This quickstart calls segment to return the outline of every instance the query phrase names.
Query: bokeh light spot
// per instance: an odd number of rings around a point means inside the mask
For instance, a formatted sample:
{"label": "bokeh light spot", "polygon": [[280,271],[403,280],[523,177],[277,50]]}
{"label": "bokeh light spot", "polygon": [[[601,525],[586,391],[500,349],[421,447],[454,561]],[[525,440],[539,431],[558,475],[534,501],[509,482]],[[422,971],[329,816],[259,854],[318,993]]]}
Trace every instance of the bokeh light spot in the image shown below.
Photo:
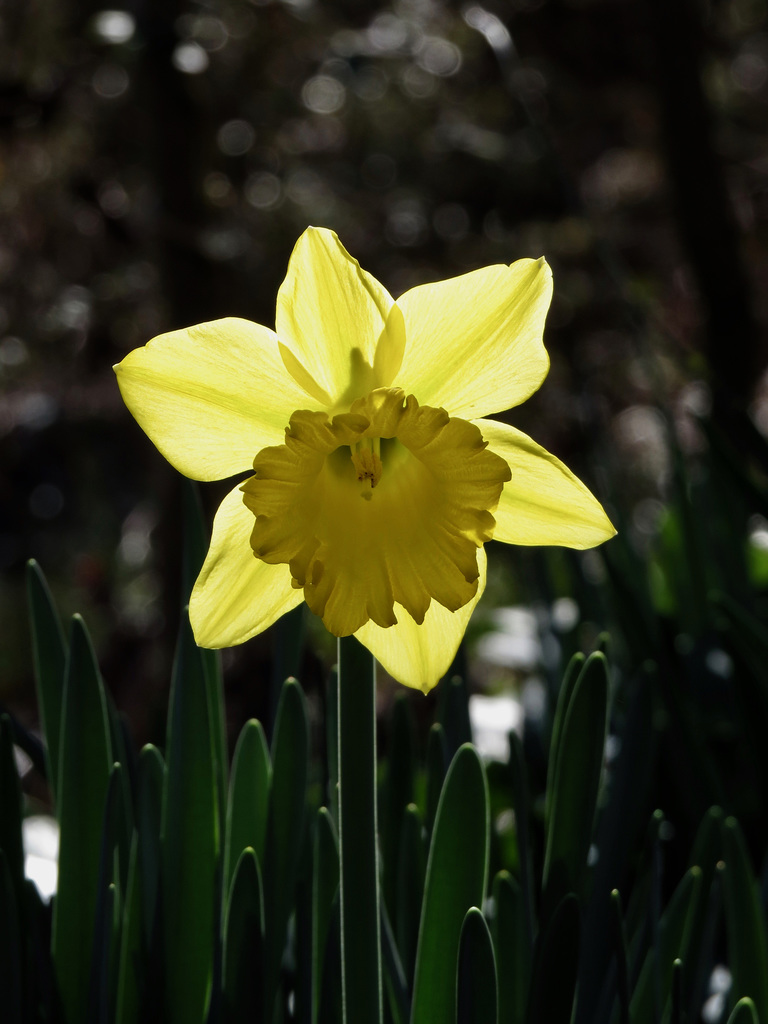
{"label": "bokeh light spot", "polygon": [[329,75],[318,75],[311,78],[304,84],[301,94],[303,102],[307,108],[318,114],[331,114],[341,109],[344,104],[347,92],[341,82]]}
{"label": "bokeh light spot", "polygon": [[95,15],[92,21],[92,27],[94,32],[101,41],[109,44],[116,45],[127,43],[134,35],[136,26],[134,17],[126,11],[120,10],[103,10]]}
{"label": "bokeh light spot", "polygon": [[259,172],[250,176],[246,182],[244,190],[245,198],[250,204],[258,209],[271,209],[279,204],[281,197],[281,183],[277,176],[269,172]]}
{"label": "bokeh light spot", "polygon": [[209,65],[209,59],[205,49],[195,42],[188,41],[178,44],[172,53],[172,62],[174,67],[181,72],[187,74],[199,74],[205,71]]}
{"label": "bokeh light spot", "polygon": [[253,146],[255,139],[255,132],[253,128],[247,121],[240,119],[233,119],[222,125],[217,134],[217,144],[220,150],[227,156],[241,156],[248,152]]}

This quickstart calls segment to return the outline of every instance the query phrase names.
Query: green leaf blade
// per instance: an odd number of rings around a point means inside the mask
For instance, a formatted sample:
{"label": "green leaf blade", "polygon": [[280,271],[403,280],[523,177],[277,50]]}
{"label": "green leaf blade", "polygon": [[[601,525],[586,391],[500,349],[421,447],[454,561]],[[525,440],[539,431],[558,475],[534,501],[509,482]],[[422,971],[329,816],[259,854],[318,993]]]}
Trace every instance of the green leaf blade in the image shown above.
{"label": "green leaf blade", "polygon": [[278,707],[272,746],[272,780],[263,871],[265,938],[264,992],[265,1000],[265,1019],[271,1021],[274,1001],[279,985],[279,977],[289,918],[293,904],[295,884],[304,831],[306,790],[308,767],[308,723],[304,695],[296,680],[287,680],[284,684]]}
{"label": "green leaf blade", "polygon": [[224,995],[227,1024],[247,1024],[260,1019],[263,996],[264,929],[262,883],[258,862],[253,848],[246,848],[238,859],[227,903],[224,954]]}
{"label": "green leaf blade", "polygon": [[602,769],[607,725],[608,681],[607,665],[604,655],[598,652],[590,656],[575,682],[554,755],[556,759],[552,796],[548,802],[549,816],[543,878],[545,920],[568,892],[580,893],[587,861]]}
{"label": "green leaf blade", "polygon": [[97,899],[102,832],[112,757],[105,693],[93,650],[82,619],[75,615],[71,632],[62,710],[58,800],[60,832],[59,859],[59,888],[54,905],[52,944],[53,958],[64,1010],[69,1022],[86,1019]]}
{"label": "green leaf blade", "polygon": [[166,967],[166,1019],[172,1024],[185,1024],[203,1020],[213,976],[214,934],[218,926],[219,854],[219,820],[216,769],[216,740],[213,734],[203,659],[187,620],[182,624],[171,689],[166,772],[163,797],[161,852],[161,879],[163,898],[163,927]]}
{"label": "green leaf blade", "polygon": [[270,796],[272,769],[266,738],[261,723],[252,719],[243,726],[235,748],[232,765],[227,806],[225,853],[225,886],[227,892],[231,885],[238,862],[244,850],[249,847],[253,849],[261,870],[264,859]]}
{"label": "green leaf blade", "polygon": [[741,828],[735,818],[728,817],[723,826],[724,867],[723,872],[726,926],[730,965],[733,977],[731,994],[734,999],[750,998],[760,1021],[768,1021],[768,940],[766,934],[766,925],[758,888]]}
{"label": "green leaf blade", "polygon": [[416,964],[411,1024],[428,1024],[456,1019],[456,967],[461,931],[469,907],[482,905],[486,887],[489,847],[489,797],[484,769],[474,748],[467,744],[460,747],[449,769],[438,806],[429,854]]}
{"label": "green leaf blade", "polygon": [[482,913],[476,906],[467,912],[461,931],[457,975],[457,1024],[496,1024],[498,1017],[498,996],[497,973],[493,944],[488,926]]}
{"label": "green leaf blade", "polygon": [[32,634],[34,671],[39,713],[45,742],[48,779],[53,797],[57,799],[59,766],[62,710],[67,651],[63,631],[45,578],[39,566],[33,559],[27,563],[27,590]]}

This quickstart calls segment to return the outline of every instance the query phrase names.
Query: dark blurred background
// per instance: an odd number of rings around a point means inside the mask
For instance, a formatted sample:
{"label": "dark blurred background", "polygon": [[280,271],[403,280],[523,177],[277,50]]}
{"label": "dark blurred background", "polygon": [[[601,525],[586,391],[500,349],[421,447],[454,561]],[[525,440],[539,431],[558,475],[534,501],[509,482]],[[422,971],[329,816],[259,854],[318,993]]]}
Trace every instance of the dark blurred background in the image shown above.
{"label": "dark blurred background", "polygon": [[[616,518],[628,549],[645,556],[661,528],[677,459],[696,460],[709,446],[699,418],[709,416],[738,456],[755,427],[768,433],[768,383],[765,379],[768,259],[768,37],[765,0],[530,0],[463,5],[435,0],[197,0],[137,0],[112,10],[84,0],[5,0],[0,9],[0,695],[33,722],[33,692],[24,587],[24,562],[38,559],[63,615],[83,612],[116,703],[128,714],[138,741],[162,739],[170,661],[179,618],[182,484],[124,410],[111,366],[159,332],[231,314],[274,325],[274,300],[295,240],[308,223],[335,228],[348,250],[396,296],[411,285],[522,257],[545,255],[554,269],[555,294],[546,337],[553,368],[540,392],[508,417],[583,476]],[[229,714],[234,721],[260,711],[257,676],[271,655],[267,636],[226,657]],[[513,605],[530,599],[530,590],[495,548],[487,602]],[[744,526],[759,553],[768,546],[768,523],[754,512]],[[329,647],[305,655],[304,675],[323,675]],[[204,485],[201,495],[209,518],[226,486]],[[605,625],[598,612],[573,642],[585,643]],[[593,583],[604,570],[597,559],[584,564]]]}

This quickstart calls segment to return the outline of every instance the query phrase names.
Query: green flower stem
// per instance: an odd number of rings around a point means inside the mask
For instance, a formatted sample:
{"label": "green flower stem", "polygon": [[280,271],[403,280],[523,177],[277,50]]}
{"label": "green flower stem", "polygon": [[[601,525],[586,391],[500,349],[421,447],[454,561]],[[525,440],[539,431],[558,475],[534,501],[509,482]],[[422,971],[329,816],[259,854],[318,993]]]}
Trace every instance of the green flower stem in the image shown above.
{"label": "green flower stem", "polygon": [[339,818],[343,1016],[344,1024],[382,1024],[382,985],[378,875],[376,767],[375,662],[371,654],[353,637],[345,637],[338,640]]}

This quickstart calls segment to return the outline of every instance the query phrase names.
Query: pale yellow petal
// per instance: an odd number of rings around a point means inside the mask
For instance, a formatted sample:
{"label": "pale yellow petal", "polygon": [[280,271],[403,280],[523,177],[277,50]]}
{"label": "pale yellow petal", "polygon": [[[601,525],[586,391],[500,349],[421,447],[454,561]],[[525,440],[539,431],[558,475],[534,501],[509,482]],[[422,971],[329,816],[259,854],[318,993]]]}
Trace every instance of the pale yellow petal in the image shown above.
{"label": "pale yellow petal", "polygon": [[262,326],[242,319],[228,318],[160,335],[146,345],[133,351],[115,367],[118,383],[126,405],[161,453],[184,475],[200,480],[222,479],[250,468],[257,452],[267,445],[280,443],[292,412],[298,408],[316,409],[322,407],[288,374],[281,359],[275,333]]}
{"label": "pale yellow petal", "polygon": [[394,605],[398,620],[396,625],[383,628],[370,621],[355,633],[356,637],[370,650],[390,675],[402,684],[427,692],[434,687],[450,667],[466,629],[471,615],[485,588],[486,576],[486,556],[482,546],[477,552],[479,578],[477,592],[470,602],[455,612],[451,612],[433,600],[420,626],[401,605]]}
{"label": "pale yellow petal", "polygon": [[450,415],[473,419],[519,405],[538,389],[548,372],[549,360],[541,338],[552,292],[551,270],[543,258],[483,268],[459,277],[413,288],[397,299],[406,323],[406,350],[394,384],[417,396],[420,403],[445,408]]}
{"label": "pale yellow petal", "polygon": [[209,552],[193,590],[190,602],[190,619],[196,641],[201,647],[218,648],[236,645],[261,632],[303,600],[303,593],[292,588],[290,573],[286,565],[269,565],[256,558],[250,546],[250,536],[254,521],[252,513],[245,507],[241,490],[238,486],[225,497],[215,517]]}
{"label": "pale yellow petal", "polygon": [[601,505],[590,491],[563,463],[516,428],[492,420],[480,420],[476,422],[491,450],[507,461],[511,471],[511,478],[504,486],[498,506],[494,514],[496,519],[495,540],[518,545],[558,545],[581,549],[593,547],[612,537],[616,532]]}
{"label": "pale yellow petal", "polygon": [[385,288],[349,255],[334,232],[320,228],[308,228],[297,241],[277,299],[276,326],[286,367],[299,382],[333,411],[339,411],[374,388],[390,386],[400,366],[405,340],[402,314]]}

